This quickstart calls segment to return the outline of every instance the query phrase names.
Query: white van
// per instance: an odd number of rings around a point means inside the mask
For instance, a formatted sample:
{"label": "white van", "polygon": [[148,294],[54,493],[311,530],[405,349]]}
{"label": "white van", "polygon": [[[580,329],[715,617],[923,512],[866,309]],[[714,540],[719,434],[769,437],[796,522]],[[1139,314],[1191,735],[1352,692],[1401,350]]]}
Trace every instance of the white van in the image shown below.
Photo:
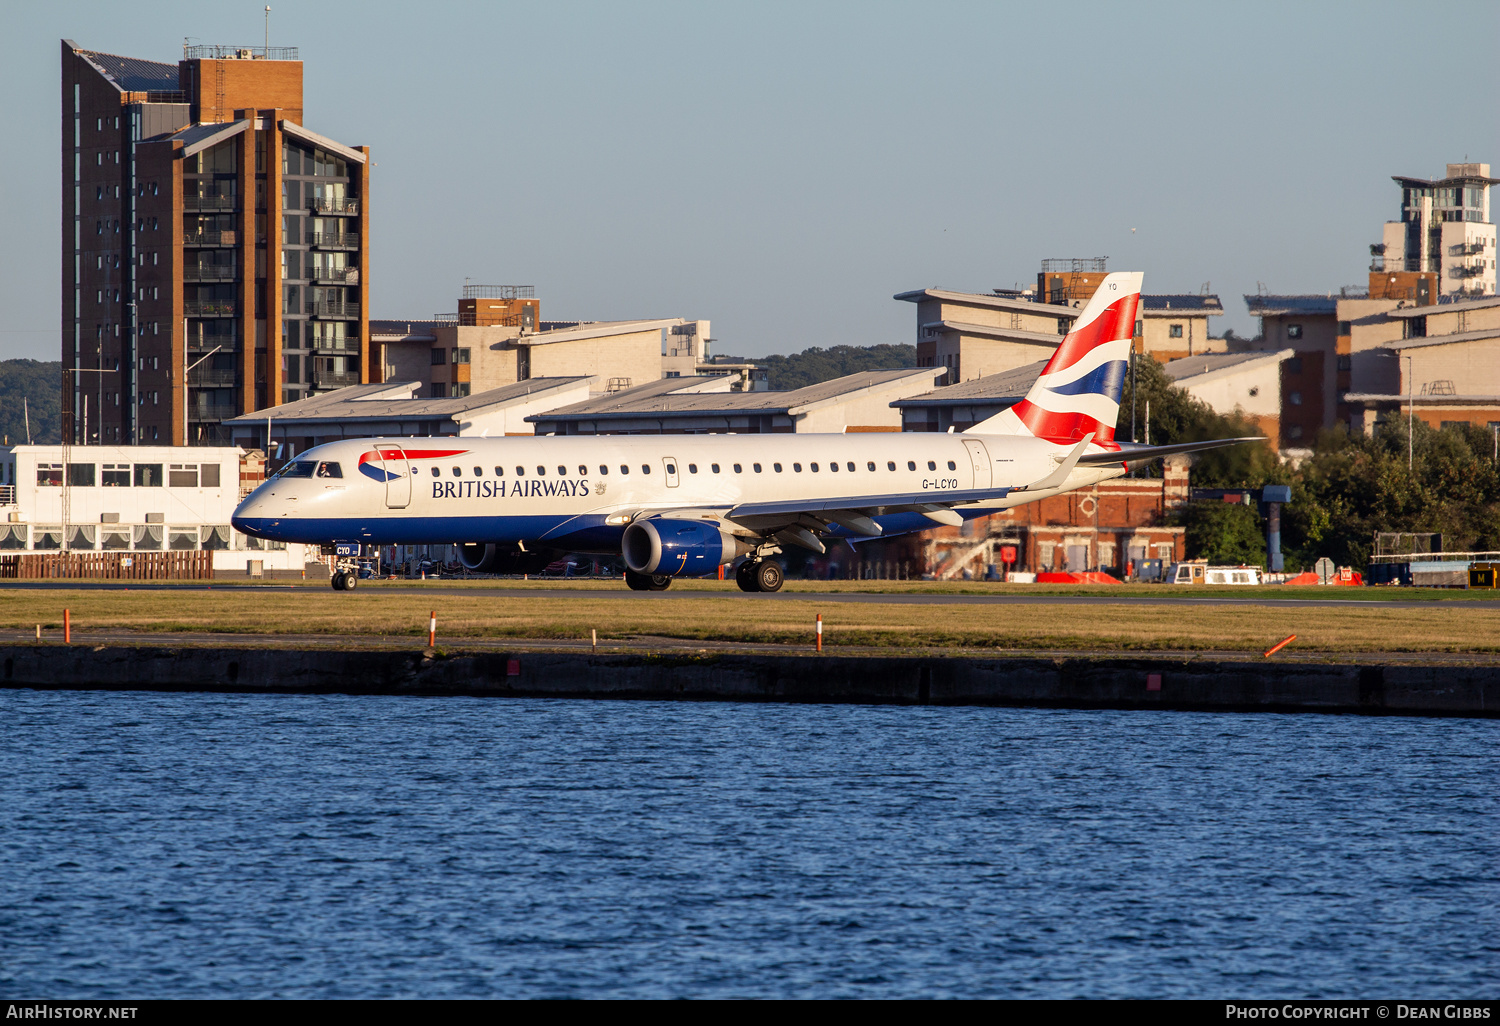
{"label": "white van", "polygon": [[1209,566],[1203,561],[1186,561],[1173,564],[1165,578],[1168,583],[1179,584],[1225,586],[1249,586],[1263,584],[1262,572],[1258,567],[1242,566]]}

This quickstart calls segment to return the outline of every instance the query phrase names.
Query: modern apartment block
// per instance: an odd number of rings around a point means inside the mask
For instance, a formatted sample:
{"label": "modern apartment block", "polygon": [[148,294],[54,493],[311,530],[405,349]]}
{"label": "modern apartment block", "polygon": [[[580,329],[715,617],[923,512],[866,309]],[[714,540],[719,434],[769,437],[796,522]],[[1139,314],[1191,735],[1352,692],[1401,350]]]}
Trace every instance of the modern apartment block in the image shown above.
{"label": "modern apartment block", "polygon": [[1490,177],[1490,165],[1481,163],[1447,164],[1445,177],[1437,180],[1392,176],[1402,189],[1401,220],[1385,222],[1381,243],[1372,247],[1371,285],[1373,297],[1380,288],[1378,275],[1435,274],[1440,295],[1464,298],[1496,295],[1496,227],[1490,216],[1490,187],[1500,181]]}
{"label": "modern apartment block", "polygon": [[294,48],[185,47],[182,61],[172,64],[89,51],[62,41],[62,301],[63,425],[74,443],[227,445],[224,420],[346,385],[380,380],[381,368],[368,343],[369,147],[350,147],[303,128],[303,67]]}

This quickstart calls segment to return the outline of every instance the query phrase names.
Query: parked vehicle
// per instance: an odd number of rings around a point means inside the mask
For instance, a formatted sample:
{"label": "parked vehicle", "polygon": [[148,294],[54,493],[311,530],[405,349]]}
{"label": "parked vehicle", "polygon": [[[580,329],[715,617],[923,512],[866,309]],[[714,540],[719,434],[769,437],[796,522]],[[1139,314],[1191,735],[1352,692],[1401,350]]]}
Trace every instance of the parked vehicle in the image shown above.
{"label": "parked vehicle", "polygon": [[1251,586],[1263,583],[1261,568],[1249,566],[1209,566],[1206,561],[1195,560],[1175,563],[1170,568],[1164,578],[1168,584],[1178,584],[1226,586]]}

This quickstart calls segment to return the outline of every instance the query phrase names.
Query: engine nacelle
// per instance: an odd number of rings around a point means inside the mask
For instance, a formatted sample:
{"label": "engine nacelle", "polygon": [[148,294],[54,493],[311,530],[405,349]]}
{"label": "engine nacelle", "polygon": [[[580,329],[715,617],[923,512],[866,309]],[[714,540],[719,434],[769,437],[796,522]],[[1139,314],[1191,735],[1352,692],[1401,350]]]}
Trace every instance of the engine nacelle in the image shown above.
{"label": "engine nacelle", "polygon": [[750,551],[750,545],[709,521],[660,518],[634,522],[624,530],[622,547],[627,566],[635,573],[668,576],[697,576],[714,572],[717,568]]}

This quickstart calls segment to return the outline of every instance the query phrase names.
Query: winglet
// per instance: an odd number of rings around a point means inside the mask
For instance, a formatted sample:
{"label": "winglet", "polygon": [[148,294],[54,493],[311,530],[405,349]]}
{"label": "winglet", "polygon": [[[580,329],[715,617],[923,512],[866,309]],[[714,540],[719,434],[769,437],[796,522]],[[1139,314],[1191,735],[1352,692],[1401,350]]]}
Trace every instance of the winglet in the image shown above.
{"label": "winglet", "polygon": [[1084,451],[1093,440],[1091,435],[1079,441],[1051,474],[1020,489],[1028,491],[1046,490],[1063,486],[1083,455]]}

